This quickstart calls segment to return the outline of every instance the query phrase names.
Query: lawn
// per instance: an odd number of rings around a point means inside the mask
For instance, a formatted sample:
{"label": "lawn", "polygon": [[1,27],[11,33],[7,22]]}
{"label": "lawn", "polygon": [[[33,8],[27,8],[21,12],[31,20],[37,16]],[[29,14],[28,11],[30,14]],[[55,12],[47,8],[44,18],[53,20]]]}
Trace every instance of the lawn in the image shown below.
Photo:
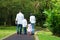
{"label": "lawn", "polygon": [[2,39],[3,38],[16,32],[15,28],[16,29],[17,28],[13,26],[9,27],[6,27],[0,26],[0,39]]}
{"label": "lawn", "polygon": [[37,33],[39,40],[60,40],[60,37],[54,36],[53,36],[51,32],[41,31]]}

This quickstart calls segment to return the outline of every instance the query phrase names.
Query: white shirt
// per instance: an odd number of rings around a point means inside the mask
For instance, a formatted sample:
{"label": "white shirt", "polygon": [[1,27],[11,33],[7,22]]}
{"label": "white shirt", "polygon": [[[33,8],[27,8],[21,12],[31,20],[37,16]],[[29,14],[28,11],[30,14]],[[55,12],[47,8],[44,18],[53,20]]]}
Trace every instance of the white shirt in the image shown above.
{"label": "white shirt", "polygon": [[22,24],[22,20],[24,19],[24,15],[20,12],[19,12],[16,17],[17,24]]}
{"label": "white shirt", "polygon": [[23,19],[22,23],[23,27],[27,27],[27,20],[25,19]]}
{"label": "white shirt", "polygon": [[31,23],[35,23],[36,21],[36,20],[35,16],[30,16],[30,21]]}
{"label": "white shirt", "polygon": [[28,25],[27,31],[30,32],[32,31],[32,26],[33,25],[29,24]]}

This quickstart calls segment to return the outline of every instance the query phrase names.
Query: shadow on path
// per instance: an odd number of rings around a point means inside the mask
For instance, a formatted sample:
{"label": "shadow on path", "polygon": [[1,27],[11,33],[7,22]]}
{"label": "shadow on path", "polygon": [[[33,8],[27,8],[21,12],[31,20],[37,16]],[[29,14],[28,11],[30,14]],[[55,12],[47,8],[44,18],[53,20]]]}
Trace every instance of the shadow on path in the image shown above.
{"label": "shadow on path", "polygon": [[14,34],[12,35],[7,38],[3,39],[4,40],[34,40],[34,36],[32,35],[20,35]]}

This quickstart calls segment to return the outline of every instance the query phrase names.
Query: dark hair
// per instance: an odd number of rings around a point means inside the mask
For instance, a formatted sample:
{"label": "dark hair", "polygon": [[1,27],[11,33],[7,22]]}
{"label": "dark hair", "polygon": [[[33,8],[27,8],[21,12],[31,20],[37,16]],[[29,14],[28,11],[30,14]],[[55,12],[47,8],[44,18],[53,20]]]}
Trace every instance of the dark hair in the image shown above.
{"label": "dark hair", "polygon": [[21,10],[18,11],[21,12]]}
{"label": "dark hair", "polygon": [[32,14],[34,13],[30,13],[30,16],[34,15]]}
{"label": "dark hair", "polygon": [[30,22],[27,23],[30,24]]}

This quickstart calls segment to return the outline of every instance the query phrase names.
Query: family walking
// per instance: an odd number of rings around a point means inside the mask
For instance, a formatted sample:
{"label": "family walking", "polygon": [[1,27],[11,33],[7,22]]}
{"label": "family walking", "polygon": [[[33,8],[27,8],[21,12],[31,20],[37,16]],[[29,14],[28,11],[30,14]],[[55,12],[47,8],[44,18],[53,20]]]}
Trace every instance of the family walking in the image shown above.
{"label": "family walking", "polygon": [[24,14],[20,11],[16,16],[15,22],[17,25],[16,30],[17,28],[17,34],[22,34],[22,29],[25,35],[26,34],[30,34],[34,35],[34,28],[36,21],[36,20],[35,16],[31,14],[30,17],[29,24],[27,21],[24,17]]}

